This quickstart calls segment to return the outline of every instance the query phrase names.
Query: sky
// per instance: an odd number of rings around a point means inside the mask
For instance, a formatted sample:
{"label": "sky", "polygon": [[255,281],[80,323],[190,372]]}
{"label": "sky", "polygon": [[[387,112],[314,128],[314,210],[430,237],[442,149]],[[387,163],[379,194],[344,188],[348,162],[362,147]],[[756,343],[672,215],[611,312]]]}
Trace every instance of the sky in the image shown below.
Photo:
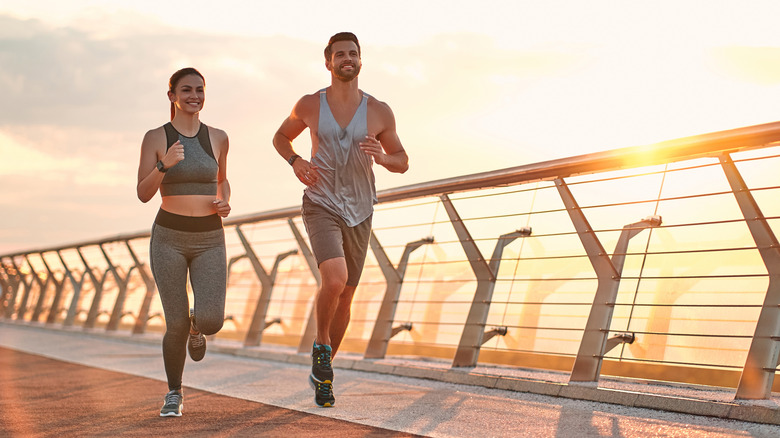
{"label": "sky", "polygon": [[[400,138],[410,158],[410,171],[400,175],[375,168],[379,190],[578,155],[771,122],[780,120],[780,34],[776,26],[780,5],[777,1],[630,1],[418,0],[330,2],[303,0],[293,2],[234,0],[181,2],[162,0],[0,0],[0,254],[38,249],[148,230],[159,206],[159,195],[145,205],[136,198],[137,169],[142,135],[168,121],[167,79],[177,69],[193,65],[206,76],[206,103],[200,120],[229,134],[228,176],[232,189],[231,205],[235,216],[300,205],[302,187],[270,142],[274,133],[299,98],[330,84],[322,53],[329,36],[340,31],[354,31],[361,41],[363,67],[359,87],[393,108]],[[306,158],[311,148],[306,134],[294,142],[295,150]]]}

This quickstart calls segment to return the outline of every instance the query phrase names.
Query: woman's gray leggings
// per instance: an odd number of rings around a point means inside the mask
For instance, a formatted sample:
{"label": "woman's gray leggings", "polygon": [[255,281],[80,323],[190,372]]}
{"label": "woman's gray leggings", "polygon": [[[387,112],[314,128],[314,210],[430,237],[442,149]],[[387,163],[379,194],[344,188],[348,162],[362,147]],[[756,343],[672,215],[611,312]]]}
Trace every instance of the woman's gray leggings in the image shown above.
{"label": "woman's gray leggings", "polygon": [[[162,343],[164,364],[168,382],[169,390],[181,389],[183,369],[186,358],[186,347],[190,326],[189,311],[190,307],[187,294],[187,280],[188,272],[193,293],[196,325],[200,332],[206,335],[214,334],[220,330],[223,324],[225,304],[227,268],[224,231],[219,220],[219,228],[205,231],[189,231],[161,226],[160,222],[179,228],[200,230],[204,227],[190,227],[185,219],[184,225],[162,220],[159,215],[152,228],[150,243],[150,264],[164,311],[166,330]],[[171,214],[160,210],[169,220]]]}

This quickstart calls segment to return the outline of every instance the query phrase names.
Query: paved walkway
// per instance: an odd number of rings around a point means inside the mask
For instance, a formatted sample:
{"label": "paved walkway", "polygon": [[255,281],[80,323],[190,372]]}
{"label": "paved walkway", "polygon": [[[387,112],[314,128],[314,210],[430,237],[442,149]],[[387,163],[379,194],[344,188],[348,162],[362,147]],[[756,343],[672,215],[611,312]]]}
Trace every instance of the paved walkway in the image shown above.
{"label": "paved walkway", "polygon": [[322,429],[339,431],[339,436],[350,437],[381,436],[396,437],[409,437],[413,435],[300,412],[204,391],[187,388],[182,417],[161,419],[155,415],[154,408],[161,404],[159,382],[155,380],[63,362],[36,355],[0,348],[0,435],[7,437],[54,436],[58,437],[115,436],[131,436],[142,437],[165,436],[174,431],[176,435],[200,436],[316,436]]}
{"label": "paved walkway", "polygon": [[[255,352],[285,359],[271,360],[225,354],[231,348],[214,343],[202,363],[187,362],[184,375],[185,393],[184,415],[180,418],[161,418],[157,415],[166,389],[158,336],[135,337],[55,328],[37,324],[0,322],[0,436],[18,437],[41,436],[73,437],[92,436],[329,436],[540,437],[684,437],[780,437],[780,426],[581,400],[356,370],[357,365],[345,359],[336,371],[335,392],[338,401],[333,409],[313,406],[313,394],[306,381],[308,370],[305,356],[260,349]],[[777,412],[771,400],[761,405],[741,406],[767,413]],[[614,392],[616,397],[626,397],[626,391],[600,389]],[[412,367],[397,365],[398,370]],[[391,366],[386,361],[376,365]]]}

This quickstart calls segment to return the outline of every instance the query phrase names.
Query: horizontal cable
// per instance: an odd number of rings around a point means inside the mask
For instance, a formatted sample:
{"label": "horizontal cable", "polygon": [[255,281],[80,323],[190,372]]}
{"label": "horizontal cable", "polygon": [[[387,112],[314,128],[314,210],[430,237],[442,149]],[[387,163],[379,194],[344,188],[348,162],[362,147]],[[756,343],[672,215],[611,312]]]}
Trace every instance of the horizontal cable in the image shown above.
{"label": "horizontal cable", "polygon": [[[693,367],[715,368],[732,369],[740,370],[744,367],[735,365],[729,365],[706,363],[674,361],[670,361],[635,358],[627,358],[623,357],[619,359],[622,362],[634,362],[649,363],[667,365],[681,365]],[[601,356],[596,356],[606,359],[615,359],[614,357],[603,355]]]}

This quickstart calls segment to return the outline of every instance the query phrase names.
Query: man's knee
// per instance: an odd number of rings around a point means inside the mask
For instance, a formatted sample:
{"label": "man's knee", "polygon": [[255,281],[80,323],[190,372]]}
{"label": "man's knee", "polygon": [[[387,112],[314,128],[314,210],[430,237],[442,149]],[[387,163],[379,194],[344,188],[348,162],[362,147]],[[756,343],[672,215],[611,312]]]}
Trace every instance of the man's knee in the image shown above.
{"label": "man's knee", "polygon": [[330,293],[340,293],[345,288],[348,276],[346,265],[343,258],[333,258],[335,259],[330,259],[320,264],[320,269],[322,288]]}
{"label": "man's knee", "polygon": [[330,294],[335,294],[339,295],[345,287],[346,283],[346,279],[338,277],[327,277],[323,276],[322,281],[322,289],[326,291]]}

